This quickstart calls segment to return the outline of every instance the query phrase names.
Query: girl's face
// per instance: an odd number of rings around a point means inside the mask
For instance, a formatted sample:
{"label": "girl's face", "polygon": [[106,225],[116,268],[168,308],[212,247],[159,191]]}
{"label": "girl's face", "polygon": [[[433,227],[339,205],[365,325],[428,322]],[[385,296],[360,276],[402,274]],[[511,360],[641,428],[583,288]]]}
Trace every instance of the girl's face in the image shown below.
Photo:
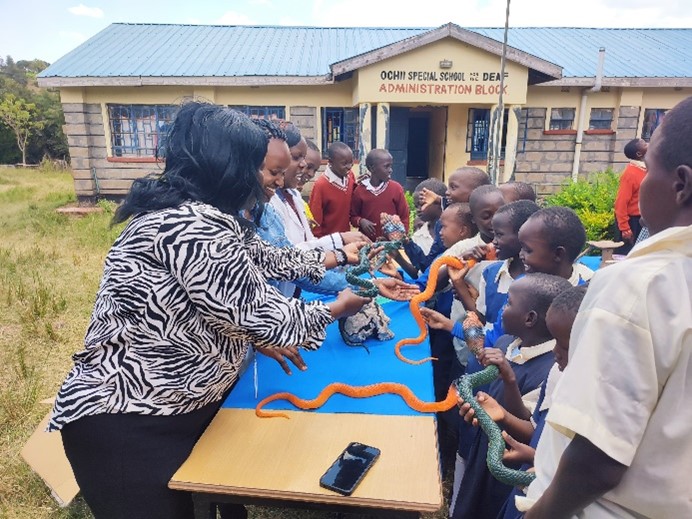
{"label": "girl's face", "polygon": [[548,274],[559,275],[560,261],[560,257],[544,237],[545,236],[544,225],[542,221],[534,218],[529,218],[521,227],[518,235],[521,246],[519,255],[521,260],[524,264],[526,273],[532,273],[539,272]]}
{"label": "girl's face", "polygon": [[308,147],[305,162],[305,167],[300,172],[298,176],[297,189],[301,191],[305,184],[313,179],[321,164],[321,157],[319,152],[313,149]]}
{"label": "girl's face", "polygon": [[440,218],[441,229],[440,230],[440,236],[445,247],[449,248],[457,242],[470,237],[470,233],[468,227],[464,225],[460,222],[455,210],[453,208],[444,210]]}
{"label": "girl's face", "polygon": [[308,148],[305,139],[301,138],[300,142],[294,146],[290,148],[290,164],[285,174],[284,187],[291,189],[296,189],[298,185],[298,177],[305,168],[306,164],[305,160]]}
{"label": "girl's face", "polygon": [[261,169],[262,184],[265,195],[267,201],[271,199],[276,190],[284,186],[284,175],[291,162],[291,156],[286,142],[280,139],[271,138],[269,142],[265,159]]}
{"label": "girl's face", "polygon": [[517,256],[521,250],[521,246],[518,235],[514,230],[507,213],[501,213],[493,215],[492,222],[492,228],[494,233],[493,244],[495,247],[498,259],[503,260],[512,258]]}
{"label": "girl's face", "polygon": [[476,208],[475,212],[473,214],[473,220],[477,227],[481,235],[489,239],[492,239],[494,235],[494,231],[492,222],[494,214],[501,206],[505,205],[504,198],[498,192],[483,197]]}
{"label": "girl's face", "polygon": [[563,371],[568,363],[568,356],[570,336],[575,316],[563,310],[557,310],[549,309],[546,316],[546,325],[551,335],[556,341],[553,351],[559,370]]}

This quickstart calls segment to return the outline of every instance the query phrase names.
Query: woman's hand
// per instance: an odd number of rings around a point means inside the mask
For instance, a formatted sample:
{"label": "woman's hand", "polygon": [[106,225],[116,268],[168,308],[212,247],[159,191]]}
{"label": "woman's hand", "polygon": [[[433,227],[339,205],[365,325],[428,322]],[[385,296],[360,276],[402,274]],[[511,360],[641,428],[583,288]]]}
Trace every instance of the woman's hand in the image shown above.
{"label": "woman's hand", "polygon": [[505,431],[502,431],[502,435],[509,448],[505,450],[503,457],[503,461],[519,465],[525,463],[529,463],[533,464],[535,455],[535,449],[527,445],[516,440]]}
{"label": "woman's hand", "polygon": [[357,231],[350,231],[348,232],[344,232],[340,233],[340,236],[344,245],[348,245],[348,244],[356,242],[360,242],[371,243],[371,240],[361,232]]}
{"label": "woman's hand", "polygon": [[301,356],[297,347],[295,345],[283,348],[271,348],[259,347],[255,348],[257,353],[260,353],[277,361],[280,365],[286,374],[291,375],[292,373],[289,365],[286,359],[290,360],[296,367],[302,371],[307,370],[307,366]]}
{"label": "woman's hand", "polygon": [[500,376],[505,383],[515,383],[515,374],[507,359],[505,354],[500,349],[494,348],[484,348],[478,358],[479,362],[484,366],[495,365],[498,367]]}
{"label": "woman's hand", "polygon": [[359,296],[352,292],[351,288],[346,288],[338,294],[336,301],[328,304],[333,319],[336,320],[342,317],[347,317],[355,314],[366,304],[372,299]]}
{"label": "woman's hand", "polygon": [[451,332],[454,325],[453,321],[442,314],[432,309],[423,307],[420,310],[422,316],[427,325],[431,328],[445,330]]}
{"label": "woman's hand", "polygon": [[392,278],[376,278],[372,280],[377,287],[381,296],[398,301],[409,301],[413,296],[420,294],[419,286],[406,283],[398,279]]}
{"label": "woman's hand", "polygon": [[379,272],[393,278],[397,279],[401,279],[397,266],[390,256],[389,256],[381,267],[380,266]]}
{"label": "woman's hand", "polygon": [[348,264],[355,265],[360,263],[360,259],[359,255],[360,249],[368,243],[365,241],[355,241],[345,245],[342,249],[345,253],[347,257]]}

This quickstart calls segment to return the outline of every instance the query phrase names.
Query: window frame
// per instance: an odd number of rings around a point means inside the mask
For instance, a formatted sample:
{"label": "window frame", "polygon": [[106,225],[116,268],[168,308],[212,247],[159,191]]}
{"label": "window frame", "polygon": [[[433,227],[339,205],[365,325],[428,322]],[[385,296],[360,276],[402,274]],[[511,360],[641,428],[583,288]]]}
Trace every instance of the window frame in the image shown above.
{"label": "window frame", "polygon": [[[323,158],[327,158],[328,149],[330,144],[338,141],[343,142],[351,148],[355,157],[359,157],[360,135],[359,109],[356,107],[323,107],[320,109],[321,113],[322,136],[321,140]],[[334,124],[335,117],[337,121],[336,127]]]}
{"label": "window frame", "polygon": [[[550,112],[550,117],[548,121],[548,131],[568,131],[573,130],[574,122],[576,114],[576,108],[572,107],[558,107],[560,108],[551,107]],[[562,111],[566,111],[564,110],[571,111],[571,119],[567,118],[562,115]],[[559,113],[560,117],[554,117],[554,113],[557,111],[561,111]],[[569,121],[569,126],[565,127],[564,122]],[[559,123],[557,125],[554,123]]]}
{"label": "window frame", "polygon": [[[644,111],[642,123],[641,136],[642,139],[648,142],[656,128],[660,125],[665,115],[670,109],[652,108],[645,108]],[[651,116],[649,115],[654,115],[654,120],[650,127],[647,126],[647,119]]]}
{"label": "window frame", "polygon": [[[590,109],[589,123],[588,130],[612,130],[613,121],[614,115],[614,108],[597,108],[595,107]],[[603,117],[594,117],[594,111],[609,112],[610,116],[609,118]]]}
{"label": "window frame", "polygon": [[229,108],[239,111],[251,118],[266,119],[274,121],[277,120],[286,120],[286,107],[278,105],[229,105]]}
{"label": "window frame", "polygon": [[160,151],[165,143],[167,132],[179,107],[174,105],[150,104],[114,104],[107,104],[108,123],[110,134],[110,151],[112,157],[126,159],[155,159],[164,157]]}
{"label": "window frame", "polygon": [[[488,155],[489,135],[491,124],[491,109],[485,108],[469,108],[467,123],[466,151],[470,156],[470,161],[487,161]],[[500,160],[503,160],[505,156],[509,110],[505,108],[503,116],[503,126],[501,140]],[[474,141],[483,139],[482,143],[479,148]],[[476,117],[477,114],[482,117]]]}

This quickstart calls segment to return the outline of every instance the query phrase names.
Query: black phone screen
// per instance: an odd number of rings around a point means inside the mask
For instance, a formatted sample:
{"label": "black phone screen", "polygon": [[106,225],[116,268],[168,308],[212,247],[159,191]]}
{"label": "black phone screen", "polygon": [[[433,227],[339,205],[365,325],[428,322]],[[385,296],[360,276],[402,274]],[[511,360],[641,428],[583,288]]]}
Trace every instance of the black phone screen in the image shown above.
{"label": "black phone screen", "polygon": [[345,495],[351,495],[358,484],[380,454],[380,450],[374,447],[355,442],[349,444],[337,459],[319,480],[321,486]]}

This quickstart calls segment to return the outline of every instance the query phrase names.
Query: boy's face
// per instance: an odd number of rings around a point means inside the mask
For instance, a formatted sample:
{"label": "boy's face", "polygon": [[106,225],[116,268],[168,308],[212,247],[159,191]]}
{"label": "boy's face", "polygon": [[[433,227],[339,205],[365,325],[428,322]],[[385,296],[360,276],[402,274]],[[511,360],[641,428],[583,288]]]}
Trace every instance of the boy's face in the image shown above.
{"label": "boy's face", "polygon": [[381,183],[389,180],[392,174],[393,158],[389,153],[383,153],[376,156],[374,163],[370,171],[371,177]]}
{"label": "boy's face", "polygon": [[285,141],[273,138],[269,142],[264,163],[261,170],[262,184],[267,202],[271,198],[277,189],[284,186],[284,179],[285,173],[290,164],[291,160],[289,149]]}
{"label": "boy's face", "polygon": [[507,204],[508,203],[519,200],[519,197],[517,192],[511,184],[505,183],[498,186]]}
{"label": "boy's face", "polygon": [[550,333],[556,342],[553,351],[557,365],[560,371],[564,370],[568,363],[568,358],[571,330],[576,316],[564,310],[559,310],[549,309],[546,316],[546,325]]}
{"label": "boy's face", "polygon": [[642,139],[640,139],[637,146],[637,151],[636,153],[638,160],[643,161],[648,150],[649,143]]}
{"label": "boy's face", "polygon": [[670,227],[675,221],[679,208],[676,189],[676,180],[674,173],[666,170],[661,163],[659,149],[662,133],[659,126],[653,134],[645,159],[647,166],[647,172],[640,186],[639,197],[639,206],[641,213],[652,235]]}
{"label": "boy's face", "polygon": [[447,249],[459,241],[468,238],[468,228],[460,223],[456,210],[453,208],[443,211],[440,220],[441,227],[440,232],[440,236],[443,243]]}
{"label": "boy's face", "polygon": [[551,247],[545,237],[544,223],[540,220],[535,218],[529,218],[522,226],[519,231],[518,236],[521,247],[519,255],[521,260],[524,264],[526,273],[532,273],[539,272],[549,274],[558,275],[560,266],[560,258]]}
{"label": "boy's face", "polygon": [[470,180],[464,177],[463,173],[459,172],[452,174],[449,179],[448,186],[446,193],[446,198],[449,203],[468,203],[470,195],[473,190],[477,186],[470,185]]}
{"label": "boy's face", "polygon": [[502,316],[502,324],[504,329],[507,334],[518,336],[523,336],[526,329],[527,316],[531,309],[530,302],[530,292],[525,278],[520,278],[511,285],[508,292],[508,298]]}
{"label": "boy's face", "polygon": [[321,164],[321,157],[319,152],[313,149],[308,147],[305,162],[305,166],[298,176],[297,189],[301,191],[305,184],[313,179]]}
{"label": "boy's face", "polygon": [[294,146],[290,148],[291,161],[288,169],[287,169],[284,183],[286,188],[293,189],[297,188],[298,182],[298,178],[306,164],[305,159],[307,152],[307,145],[305,139],[301,138],[300,142]]}
{"label": "boy's face", "polygon": [[496,213],[492,219],[492,228],[494,233],[493,244],[496,250],[497,258],[501,260],[509,259],[517,256],[521,250],[521,246],[518,235],[514,230],[507,213]]}
{"label": "boy's face", "polygon": [[501,194],[497,192],[485,195],[477,205],[472,213],[473,220],[478,228],[481,235],[487,238],[492,239],[494,235],[492,220],[495,213],[505,202]]}
{"label": "boy's face", "polygon": [[334,159],[329,161],[330,168],[332,172],[341,178],[345,177],[351,169],[353,165],[353,155],[351,150],[340,149],[335,152]]}

